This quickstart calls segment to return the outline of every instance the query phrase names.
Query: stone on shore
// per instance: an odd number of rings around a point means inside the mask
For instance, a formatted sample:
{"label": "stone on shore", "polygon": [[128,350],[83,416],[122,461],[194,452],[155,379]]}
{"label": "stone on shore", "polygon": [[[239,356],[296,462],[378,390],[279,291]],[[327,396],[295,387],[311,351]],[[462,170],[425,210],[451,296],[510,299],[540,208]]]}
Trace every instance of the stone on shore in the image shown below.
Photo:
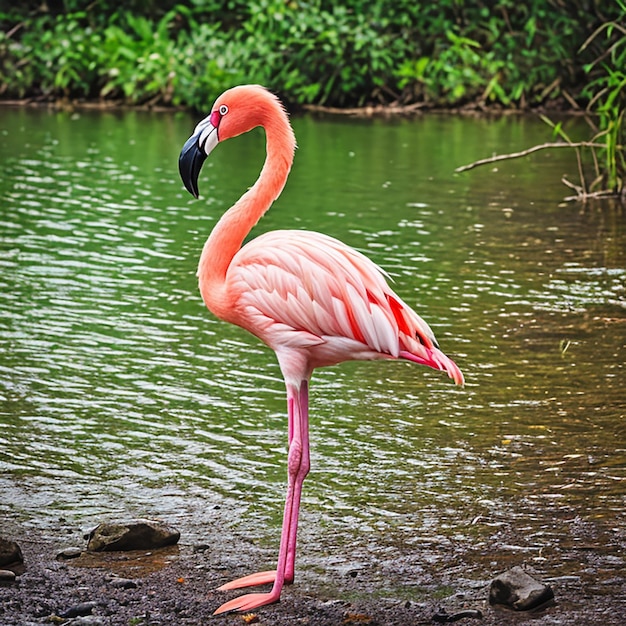
{"label": "stone on shore", "polygon": [[529,575],[520,567],[516,566],[495,578],[491,584],[489,599],[490,604],[503,606],[518,611],[527,611],[539,608],[546,605],[554,599],[554,593],[550,586],[537,581]]}
{"label": "stone on shore", "polygon": [[149,520],[137,520],[129,522],[113,522],[100,524],[87,535],[88,542],[87,549],[93,551],[122,551],[155,549],[170,545],[176,544],[180,537],[180,532],[162,523]]}
{"label": "stone on shore", "polygon": [[15,582],[16,578],[16,574],[11,570],[6,570],[0,569],[0,584],[5,583]]}
{"label": "stone on shore", "polygon": [[58,560],[69,560],[79,558],[82,554],[83,550],[79,547],[67,547],[57,553],[56,558]]}
{"label": "stone on shore", "polygon": [[91,615],[94,609],[98,606],[97,602],[89,601],[91,602],[84,602],[73,606],[61,613],[58,617],[65,619],[73,618]]}
{"label": "stone on shore", "polygon": [[5,567],[5,566],[22,564],[24,559],[20,547],[16,542],[2,538],[0,538],[0,567]]}

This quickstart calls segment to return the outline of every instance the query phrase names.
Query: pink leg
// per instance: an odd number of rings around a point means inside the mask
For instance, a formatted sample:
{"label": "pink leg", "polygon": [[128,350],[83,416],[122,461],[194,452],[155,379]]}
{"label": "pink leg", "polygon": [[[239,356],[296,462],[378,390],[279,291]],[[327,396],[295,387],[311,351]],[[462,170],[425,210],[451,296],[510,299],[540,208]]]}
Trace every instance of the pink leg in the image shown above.
{"label": "pink leg", "polygon": [[294,494],[289,534],[287,558],[285,572],[285,582],[289,584],[293,582],[295,573],[295,564],[298,522],[303,482],[310,470],[310,453],[308,419],[308,381],[305,380],[300,386],[299,395],[299,411],[301,428],[300,433],[302,441],[302,448],[301,457],[294,482]]}
{"label": "pink leg", "polygon": [[308,380],[301,383],[299,390],[287,384],[289,432],[288,475],[288,485],[282,529],[278,562],[276,571],[261,572],[228,583],[219,588],[223,590],[273,583],[272,589],[267,593],[252,593],[234,599],[220,606],[214,613],[218,614],[233,611],[247,611],[278,601],[284,584],[293,582],[295,566],[296,540],[302,485],[310,467],[308,424]]}

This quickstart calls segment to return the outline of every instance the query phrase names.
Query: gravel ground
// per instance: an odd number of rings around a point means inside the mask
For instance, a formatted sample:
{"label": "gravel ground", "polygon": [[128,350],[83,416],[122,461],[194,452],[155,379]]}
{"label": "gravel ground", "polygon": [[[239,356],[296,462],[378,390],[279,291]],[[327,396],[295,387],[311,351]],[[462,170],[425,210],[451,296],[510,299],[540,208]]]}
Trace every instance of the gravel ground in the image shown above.
{"label": "gravel ground", "polygon": [[[612,545],[608,553],[598,554],[590,549],[571,548],[571,553],[559,552],[559,560],[577,564],[578,574],[547,577],[547,572],[559,570],[547,561],[538,572],[529,564],[508,556],[496,564],[502,570],[520,564],[534,577],[550,584],[557,596],[554,605],[538,613],[523,614],[490,608],[487,602],[490,579],[485,576],[484,559],[466,549],[455,549],[442,559],[441,548],[435,545],[409,558],[400,555],[370,566],[360,561],[351,567],[346,554],[345,567],[329,574],[322,566],[306,562],[294,585],[285,588],[281,602],[246,615],[236,614],[212,617],[213,610],[236,593],[211,591],[227,580],[264,566],[257,554],[250,558],[246,544],[225,563],[222,551],[212,549],[212,540],[202,545],[186,545],[183,538],[177,546],[149,552],[86,554],[68,561],[57,558],[60,550],[71,545],[60,529],[58,537],[51,531],[41,538],[27,531],[9,537],[21,544],[26,566],[14,582],[0,585],[0,626],[24,626],[55,623],[88,626],[137,626],[233,624],[345,626],[434,624],[433,616],[442,611],[452,615],[469,609],[481,611],[483,618],[465,617],[455,623],[489,625],[516,624],[531,620],[534,626],[553,625],[620,626],[626,623],[626,573],[623,566],[623,545]],[[436,567],[423,567],[415,563],[436,563]],[[498,559],[491,553],[488,558],[492,566]]]}

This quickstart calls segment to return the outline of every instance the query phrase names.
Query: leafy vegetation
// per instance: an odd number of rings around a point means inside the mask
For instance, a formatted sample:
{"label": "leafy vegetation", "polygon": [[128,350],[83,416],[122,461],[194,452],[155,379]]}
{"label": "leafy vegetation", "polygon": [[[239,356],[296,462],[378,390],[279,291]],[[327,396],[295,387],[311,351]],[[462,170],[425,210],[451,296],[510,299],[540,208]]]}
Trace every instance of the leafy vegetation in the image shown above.
{"label": "leafy vegetation", "polygon": [[[608,23],[619,24],[626,14],[622,3],[579,0],[568,2],[533,0],[523,3],[512,0],[483,1],[444,0],[436,3],[417,0],[350,0],[340,3],[323,0],[193,0],[177,3],[165,0],[132,0],[123,5],[107,0],[88,3],[77,0],[28,0],[0,13],[0,71],[3,97],[74,98],[120,98],[132,103],[152,102],[200,107],[224,89],[241,82],[260,82],[278,91],[294,105],[313,104],[345,107],[379,103],[420,104],[428,106],[499,105],[507,107],[523,107],[570,100],[585,106],[597,93],[588,84],[586,68],[612,59],[598,60],[597,50]],[[594,31],[597,35],[581,50],[581,45]]]}
{"label": "leafy vegetation", "polygon": [[[596,133],[592,141],[604,140],[604,147],[600,153],[600,159],[594,157],[595,178],[591,183],[590,188],[592,192],[598,188],[617,191],[622,193],[626,192],[626,157],[624,151],[626,136],[626,126],[624,122],[624,113],[626,109],[626,26],[622,23],[608,21],[595,30],[583,45],[583,50],[603,36],[606,41],[599,48],[604,51],[584,69],[589,74],[595,73],[595,77],[586,86],[583,93],[590,99],[586,109],[592,113],[597,113],[598,123],[591,122]],[[626,3],[619,1],[621,7],[626,15]],[[586,192],[583,179],[583,192]],[[601,158],[603,166],[598,163]],[[599,71],[594,72],[597,66]]]}
{"label": "leafy vegetation", "polygon": [[[620,22],[610,21],[602,24],[594,30],[581,46],[580,52],[595,47],[595,58],[583,67],[589,79],[581,92],[587,101],[586,118],[591,128],[592,136],[588,141],[574,142],[564,131],[561,123],[556,123],[543,113],[540,118],[553,129],[553,135],[560,143],[547,143],[532,147],[526,150],[506,155],[497,155],[457,168],[458,173],[474,167],[506,159],[522,157],[542,149],[560,147],[575,149],[578,165],[578,184],[563,178],[564,183],[577,193],[568,199],[584,200],[605,196],[618,196],[626,201],[626,158],[624,148],[626,137],[626,127],[624,120],[626,105],[626,26]],[[626,1],[617,0],[620,9],[626,14]]]}

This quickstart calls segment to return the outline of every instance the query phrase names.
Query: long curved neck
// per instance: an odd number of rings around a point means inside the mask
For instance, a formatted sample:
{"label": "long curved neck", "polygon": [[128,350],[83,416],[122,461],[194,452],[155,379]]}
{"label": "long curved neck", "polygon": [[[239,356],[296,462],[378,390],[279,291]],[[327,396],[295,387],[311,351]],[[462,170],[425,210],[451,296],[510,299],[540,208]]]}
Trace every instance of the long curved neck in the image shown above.
{"label": "long curved neck", "polygon": [[280,115],[276,115],[264,126],[266,134],[266,160],[257,181],[221,218],[214,228],[205,244],[199,261],[198,276],[203,299],[209,308],[213,308],[212,303],[214,292],[224,283],[227,271],[234,256],[241,247],[244,239],[280,194],[286,182],[293,160],[295,145],[295,136],[285,113],[281,110]]}

